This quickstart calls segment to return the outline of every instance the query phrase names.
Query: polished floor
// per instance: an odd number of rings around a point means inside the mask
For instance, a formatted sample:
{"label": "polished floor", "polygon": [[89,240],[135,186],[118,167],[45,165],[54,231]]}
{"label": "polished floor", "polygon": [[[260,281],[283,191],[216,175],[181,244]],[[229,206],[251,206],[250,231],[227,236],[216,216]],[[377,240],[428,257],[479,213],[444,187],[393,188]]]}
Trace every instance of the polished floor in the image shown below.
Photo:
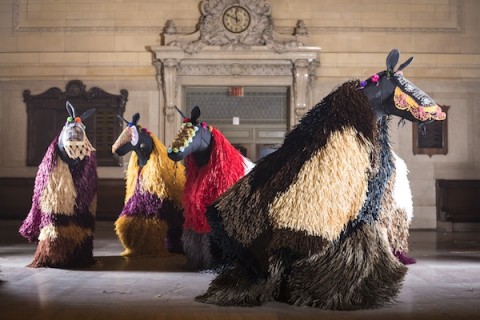
{"label": "polished floor", "polygon": [[193,297],[204,292],[214,275],[207,273],[190,272],[184,268],[183,256],[164,258],[125,258],[118,255],[123,250],[114,233],[112,222],[97,222],[94,254],[98,262],[95,266],[83,270],[35,269],[25,267],[32,259],[36,246],[28,243],[16,233],[21,221],[0,220],[0,319],[67,319],[71,320],[132,319],[299,319],[440,319],[480,319],[480,232],[456,232],[412,231],[410,237],[411,255],[417,259],[417,263],[410,266],[402,291],[395,303],[380,309],[343,312],[294,307],[280,303],[269,303],[263,306],[250,308],[213,306],[195,302]]}

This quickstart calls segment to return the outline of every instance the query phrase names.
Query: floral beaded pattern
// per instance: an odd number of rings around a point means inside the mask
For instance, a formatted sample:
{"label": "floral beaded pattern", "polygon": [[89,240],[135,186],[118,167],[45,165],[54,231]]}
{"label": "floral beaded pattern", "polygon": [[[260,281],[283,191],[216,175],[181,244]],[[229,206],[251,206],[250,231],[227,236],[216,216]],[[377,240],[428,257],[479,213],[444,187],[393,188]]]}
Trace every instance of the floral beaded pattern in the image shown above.
{"label": "floral beaded pattern", "polygon": [[[181,129],[177,136],[170,147],[167,150],[168,153],[172,153],[184,152],[185,150],[192,142],[197,133],[199,129],[198,125],[194,125],[187,117],[182,124]],[[208,128],[210,132],[212,128],[208,126],[205,122],[200,123],[201,128]]]}
{"label": "floral beaded pattern", "polygon": [[389,78],[392,77],[392,80],[395,85],[394,96],[394,103],[396,108],[410,112],[418,121],[439,120],[443,120],[446,118],[446,114],[441,109],[429,96],[404,77],[403,72],[401,71],[394,72],[390,70],[387,70],[379,74],[375,74],[366,80],[360,81],[360,90],[371,84],[372,85],[379,86],[381,78],[385,76]]}
{"label": "floral beaded pattern", "polygon": [[394,81],[396,82],[397,86],[394,93],[394,102],[396,107],[401,110],[407,110],[417,119],[421,121],[434,120],[443,120],[446,118],[446,114],[441,109],[427,94],[414,85],[407,79],[404,77],[402,72],[396,72],[394,75]]}

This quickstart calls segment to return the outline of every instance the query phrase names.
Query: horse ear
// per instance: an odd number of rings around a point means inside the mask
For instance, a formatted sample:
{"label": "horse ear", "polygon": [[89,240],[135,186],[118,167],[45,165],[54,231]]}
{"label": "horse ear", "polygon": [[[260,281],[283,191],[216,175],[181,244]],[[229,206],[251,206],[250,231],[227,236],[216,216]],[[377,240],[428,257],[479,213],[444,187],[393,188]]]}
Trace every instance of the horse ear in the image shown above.
{"label": "horse ear", "polygon": [[140,118],[140,114],[139,113],[135,113],[132,117],[132,122],[134,125],[138,125],[137,124]]}
{"label": "horse ear", "polygon": [[75,117],[75,112],[74,107],[68,102],[70,101],[66,101],[66,108],[69,115],[71,117],[74,119]]}
{"label": "horse ear", "polygon": [[82,121],[83,122],[96,112],[96,109],[92,109],[94,108],[90,109],[84,112],[80,117],[80,118]]}
{"label": "horse ear", "polygon": [[400,54],[398,50],[397,49],[393,49],[388,55],[386,61],[387,71],[393,71],[398,62]]}
{"label": "horse ear", "polygon": [[404,69],[413,61],[414,57],[410,57],[409,59],[400,65],[397,71],[400,71]]}
{"label": "horse ear", "polygon": [[175,105],[174,107],[176,108],[177,112],[181,115],[184,120],[186,117],[180,109]]}
{"label": "horse ear", "polygon": [[196,106],[192,109],[191,114],[190,121],[193,123],[195,123],[198,119],[200,117],[201,111],[200,113],[200,108],[197,106]]}
{"label": "horse ear", "polygon": [[117,114],[117,117],[123,121],[127,124],[129,124],[129,123],[126,119],[121,116]]}

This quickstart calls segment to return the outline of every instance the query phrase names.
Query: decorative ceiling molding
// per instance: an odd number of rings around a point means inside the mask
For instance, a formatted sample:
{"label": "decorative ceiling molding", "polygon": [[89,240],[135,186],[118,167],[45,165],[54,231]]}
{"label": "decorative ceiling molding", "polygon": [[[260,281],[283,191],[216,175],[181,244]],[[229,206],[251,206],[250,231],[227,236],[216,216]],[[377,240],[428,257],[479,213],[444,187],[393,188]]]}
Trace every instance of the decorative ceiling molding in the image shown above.
{"label": "decorative ceiling molding", "polygon": [[[22,15],[22,11],[26,10],[24,0],[13,0],[13,13],[12,28],[14,33],[25,33],[86,32],[130,32],[134,33],[153,32],[157,33],[162,32],[164,28],[159,20],[159,26],[89,26],[43,26],[39,25],[35,26],[30,25],[26,17],[26,12]],[[352,26],[309,26],[308,31],[310,35],[328,32],[377,32],[434,33],[464,33],[465,29],[465,0],[451,0],[456,9],[455,25],[447,27],[384,27],[380,26],[376,27]],[[278,21],[277,21],[275,30],[280,34],[292,34],[296,29],[292,27],[278,27]],[[195,32],[194,27],[188,26],[176,26],[178,33],[185,34]]]}

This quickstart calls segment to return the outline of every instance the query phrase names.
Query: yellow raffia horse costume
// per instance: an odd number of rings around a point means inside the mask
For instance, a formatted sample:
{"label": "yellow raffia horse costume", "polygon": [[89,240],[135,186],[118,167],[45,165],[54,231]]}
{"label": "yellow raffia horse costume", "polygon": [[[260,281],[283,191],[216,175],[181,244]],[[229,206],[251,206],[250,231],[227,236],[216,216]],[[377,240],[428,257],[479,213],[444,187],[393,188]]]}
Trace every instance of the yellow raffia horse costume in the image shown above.
{"label": "yellow raffia horse costume", "polygon": [[126,174],[126,192],[124,208],[115,223],[115,230],[118,237],[125,249],[122,255],[129,256],[150,255],[165,256],[171,253],[184,253],[181,242],[183,218],[183,213],[181,202],[185,180],[184,167],[180,164],[176,164],[168,158],[166,148],[152,133],[138,125],[139,115],[135,114],[132,121],[126,127],[112,147],[112,151],[119,155],[123,155],[134,150],[130,158]]}

